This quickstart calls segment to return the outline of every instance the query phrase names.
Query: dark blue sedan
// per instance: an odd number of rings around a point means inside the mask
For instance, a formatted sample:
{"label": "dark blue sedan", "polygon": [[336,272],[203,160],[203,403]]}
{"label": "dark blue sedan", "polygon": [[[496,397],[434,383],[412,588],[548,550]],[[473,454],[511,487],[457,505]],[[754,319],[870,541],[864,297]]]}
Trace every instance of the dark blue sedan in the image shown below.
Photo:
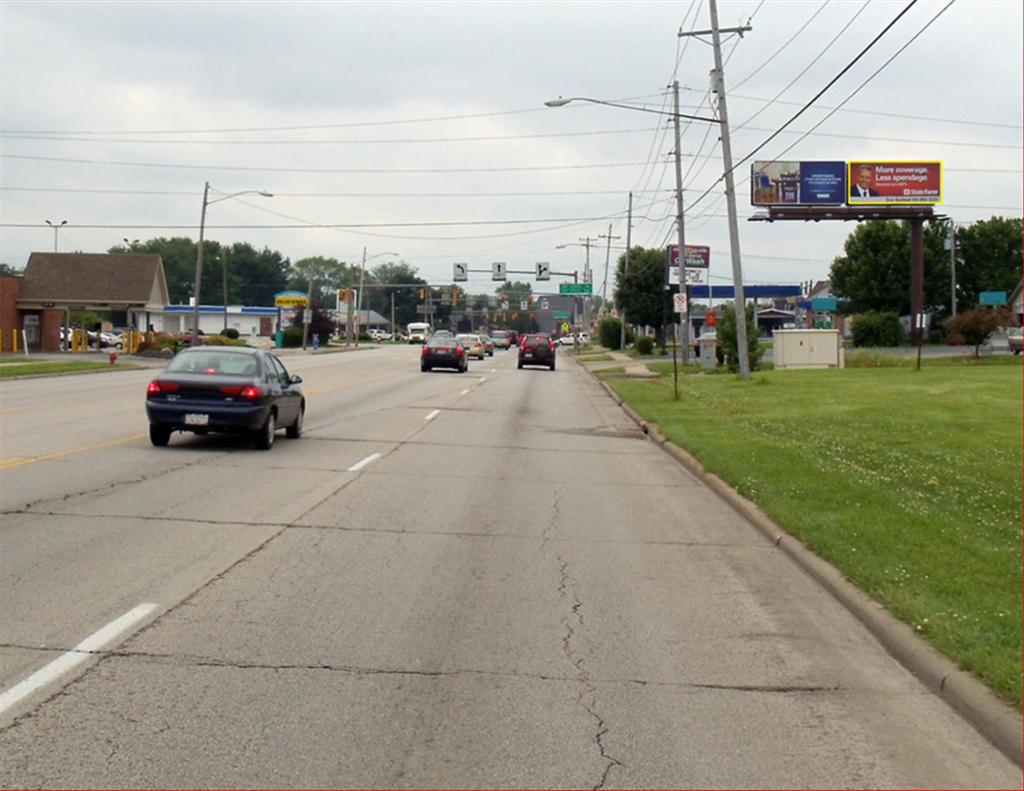
{"label": "dark blue sedan", "polygon": [[199,434],[214,432],[250,434],[259,449],[268,449],[272,446],[277,428],[284,427],[289,438],[301,437],[306,402],[300,387],[301,377],[289,374],[279,359],[269,352],[255,348],[202,346],[183,350],[177,354],[148,386],[146,408],[150,426],[150,439],[154,446],[166,446],[173,431],[187,431]]}

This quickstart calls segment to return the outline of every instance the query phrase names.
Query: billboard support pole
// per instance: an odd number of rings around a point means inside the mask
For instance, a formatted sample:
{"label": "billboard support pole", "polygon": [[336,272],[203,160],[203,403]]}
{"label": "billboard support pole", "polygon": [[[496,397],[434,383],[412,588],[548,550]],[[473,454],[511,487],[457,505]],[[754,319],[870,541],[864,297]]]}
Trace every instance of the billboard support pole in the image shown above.
{"label": "billboard support pole", "polygon": [[911,231],[911,308],[912,338],[918,347],[918,371],[920,368],[920,354],[924,333],[924,254],[923,219],[917,218],[910,221]]}

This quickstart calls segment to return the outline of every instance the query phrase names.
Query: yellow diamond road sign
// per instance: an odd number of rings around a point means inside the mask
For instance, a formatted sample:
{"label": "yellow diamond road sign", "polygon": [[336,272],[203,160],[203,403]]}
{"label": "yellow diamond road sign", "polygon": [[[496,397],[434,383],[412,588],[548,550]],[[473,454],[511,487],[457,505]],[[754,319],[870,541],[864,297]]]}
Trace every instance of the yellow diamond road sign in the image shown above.
{"label": "yellow diamond road sign", "polygon": [[564,332],[568,332],[570,328],[570,326],[568,322],[563,322],[561,326],[561,331]]}

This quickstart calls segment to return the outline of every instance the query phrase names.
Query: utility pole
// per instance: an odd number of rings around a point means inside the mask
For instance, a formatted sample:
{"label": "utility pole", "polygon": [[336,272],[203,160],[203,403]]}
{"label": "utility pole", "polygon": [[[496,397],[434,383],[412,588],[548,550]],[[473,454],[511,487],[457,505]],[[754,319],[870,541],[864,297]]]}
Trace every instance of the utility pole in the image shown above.
{"label": "utility pole", "polygon": [[[674,159],[676,183],[676,189],[679,279],[678,292],[684,296],[684,312],[680,314],[683,365],[689,364],[689,315],[688,292],[685,274],[685,226],[682,181],[681,156],[681,133],[678,80],[672,84],[674,101]],[[674,366],[674,386],[675,398],[678,399],[678,375],[675,369],[676,354],[674,350],[673,358]]]}
{"label": "utility pole", "polygon": [[[583,282],[592,284],[592,273],[590,263],[590,249],[592,244],[598,237],[587,237],[579,238],[586,250],[585,268]],[[591,299],[590,295],[584,295],[583,300],[583,322],[588,332],[590,329],[590,309]]]}
{"label": "utility pole", "polygon": [[306,350],[309,337],[312,309],[313,280],[314,276],[314,267],[311,265],[309,269],[309,274],[307,300],[303,315],[303,338],[302,349]]}
{"label": "utility pole", "polygon": [[362,256],[359,284],[356,300],[355,323],[355,347],[358,348],[361,322],[361,307],[363,292],[364,277],[367,252],[367,249],[364,245]]}
{"label": "utility pole", "polygon": [[391,330],[393,338],[397,334],[395,322],[395,292],[392,290],[390,294],[391,312]]}
{"label": "utility pole", "polygon": [[221,251],[222,284],[223,292],[223,329],[227,330],[228,324],[228,314],[227,275],[227,256],[228,254],[226,246],[222,246]]}
{"label": "utility pole", "polygon": [[956,288],[956,248],[955,223],[951,218],[950,223],[950,237],[949,237],[951,256],[950,262],[951,266],[951,315],[954,319],[957,315]]}
{"label": "utility pole", "polygon": [[[630,190],[628,201],[627,223],[626,234],[626,249],[624,262],[623,287],[624,288],[628,276],[630,257],[631,235],[631,221],[633,196]],[[624,352],[626,344],[626,313],[624,305],[620,304],[619,308],[620,312],[620,350]]]}
{"label": "utility pole", "polygon": [[610,246],[613,239],[617,240],[621,238],[620,236],[611,236],[612,224],[608,224],[608,235],[600,235],[599,238],[603,238],[607,240],[606,253],[606,259],[604,273],[604,278],[602,288],[602,297],[603,305],[607,305],[607,288],[610,260]]}
{"label": "utility pole", "polygon": [[718,112],[721,134],[725,188],[727,203],[736,318],[739,371],[741,379],[749,379],[750,371],[744,294],[731,148],[723,64],[721,52],[721,32],[740,34],[752,29],[749,25],[723,29],[719,27],[716,0],[708,0],[711,24],[711,30],[704,31],[679,32],[679,36],[699,36],[711,33],[715,67],[712,73],[712,90],[718,95]]}

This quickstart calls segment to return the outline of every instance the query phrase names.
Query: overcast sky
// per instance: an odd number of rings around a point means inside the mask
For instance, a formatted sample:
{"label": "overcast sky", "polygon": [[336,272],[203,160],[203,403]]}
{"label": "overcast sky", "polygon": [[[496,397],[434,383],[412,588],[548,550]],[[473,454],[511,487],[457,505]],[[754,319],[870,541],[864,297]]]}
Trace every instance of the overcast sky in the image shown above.
{"label": "overcast sky", "polygon": [[[450,282],[453,261],[481,270],[500,260],[516,271],[547,260],[557,272],[583,268],[582,238],[594,238],[595,289],[601,290],[607,230],[625,242],[627,193],[634,190],[633,244],[661,248],[674,234],[673,139],[664,116],[585,103],[546,109],[544,101],[561,95],[591,97],[670,111],[666,86],[679,79],[683,112],[709,117],[710,39],[678,38],[677,31],[709,28],[708,2],[509,3],[0,2],[0,261],[21,269],[32,251],[53,249],[54,235],[44,221],[69,222],[59,233],[59,250],[104,251],[125,239],[197,234],[205,180],[213,198],[247,189],[273,192],[273,199],[247,195],[209,205],[206,238],[272,247],[293,260],[316,254],[357,262],[365,245],[369,256],[395,251],[432,283]],[[1022,214],[1021,0],[957,0],[876,76],[871,76],[948,4],[920,0],[804,114],[757,155],[757,159],[935,159],[944,162],[944,212],[959,222]],[[751,24],[752,32],[725,38],[726,82],[734,159],[745,157],[837,75],[908,5],[911,0],[720,0],[717,8],[722,27]],[[749,162],[736,168],[744,280],[749,283],[794,283],[825,278],[853,223],[750,223]],[[682,143],[687,243],[712,247],[712,283],[732,279],[718,127],[696,120],[684,126]],[[475,274],[470,291],[493,291],[489,275]],[[798,140],[866,81],[858,93],[807,137]]]}

